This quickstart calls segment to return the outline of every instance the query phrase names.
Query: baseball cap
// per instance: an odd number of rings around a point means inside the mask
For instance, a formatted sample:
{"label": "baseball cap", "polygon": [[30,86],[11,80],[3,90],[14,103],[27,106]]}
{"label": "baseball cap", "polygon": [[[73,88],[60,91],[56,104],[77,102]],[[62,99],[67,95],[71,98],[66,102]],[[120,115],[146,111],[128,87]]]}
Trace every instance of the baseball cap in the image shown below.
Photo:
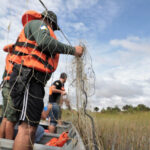
{"label": "baseball cap", "polygon": [[44,11],[44,13],[43,11],[41,15],[46,18],[50,21],[51,21],[53,26],[53,30],[60,30],[60,29],[57,23],[57,18],[56,14],[52,11]]}

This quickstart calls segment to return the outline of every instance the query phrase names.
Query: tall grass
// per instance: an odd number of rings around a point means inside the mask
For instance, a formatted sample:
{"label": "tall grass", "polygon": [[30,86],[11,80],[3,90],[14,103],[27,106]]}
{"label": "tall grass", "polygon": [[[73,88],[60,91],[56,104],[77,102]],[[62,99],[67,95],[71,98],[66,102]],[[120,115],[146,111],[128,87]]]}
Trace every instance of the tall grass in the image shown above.
{"label": "tall grass", "polygon": [[[95,131],[97,138],[97,142],[99,149],[104,150],[150,150],[150,112],[139,112],[135,113],[119,113],[111,114],[105,113],[107,114],[97,113],[90,113],[93,117],[95,121]],[[84,143],[90,147],[92,147],[92,138],[91,127],[90,122],[87,118],[78,120],[77,114],[78,113],[74,112],[63,111],[63,119],[72,121],[74,123],[83,139]],[[86,135],[91,136],[91,137],[86,137],[88,136]],[[80,123],[77,122],[79,121]]]}

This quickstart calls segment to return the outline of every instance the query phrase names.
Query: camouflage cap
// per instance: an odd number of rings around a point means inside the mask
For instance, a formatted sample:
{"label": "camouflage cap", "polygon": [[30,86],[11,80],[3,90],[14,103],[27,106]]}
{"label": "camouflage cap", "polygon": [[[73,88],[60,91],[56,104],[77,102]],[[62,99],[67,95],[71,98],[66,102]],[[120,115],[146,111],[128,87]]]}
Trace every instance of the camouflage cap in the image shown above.
{"label": "camouflage cap", "polygon": [[41,15],[46,18],[53,23],[53,30],[60,30],[60,29],[57,23],[57,17],[55,13],[51,11],[44,11],[44,13],[43,11]]}

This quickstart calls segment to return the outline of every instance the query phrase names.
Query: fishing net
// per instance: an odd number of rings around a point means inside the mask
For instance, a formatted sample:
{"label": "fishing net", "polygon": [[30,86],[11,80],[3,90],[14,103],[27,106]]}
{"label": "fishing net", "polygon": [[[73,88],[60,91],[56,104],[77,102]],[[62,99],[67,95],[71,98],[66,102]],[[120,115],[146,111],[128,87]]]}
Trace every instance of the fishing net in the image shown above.
{"label": "fishing net", "polygon": [[102,143],[97,143],[97,139],[96,135],[95,130],[94,120],[90,114],[87,110],[88,104],[89,106],[91,96],[93,96],[95,91],[95,74],[92,65],[92,60],[90,55],[86,46],[83,42],[80,42],[80,46],[81,44],[84,48],[84,53],[82,57],[80,58],[76,57],[72,60],[72,64],[70,74],[72,76],[73,80],[71,84],[70,85],[70,89],[75,89],[74,96],[73,93],[73,92],[68,93],[71,95],[73,95],[75,100],[76,102],[77,113],[77,117],[78,118],[74,119],[74,124],[75,122],[77,128],[80,133],[85,144],[87,150],[95,150],[102,149]]}

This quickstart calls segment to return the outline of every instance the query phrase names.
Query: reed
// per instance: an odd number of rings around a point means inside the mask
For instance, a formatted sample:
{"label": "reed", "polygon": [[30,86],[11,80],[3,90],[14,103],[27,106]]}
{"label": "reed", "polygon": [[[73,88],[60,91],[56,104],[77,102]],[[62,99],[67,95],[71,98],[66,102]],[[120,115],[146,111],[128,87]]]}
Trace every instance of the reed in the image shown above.
{"label": "reed", "polygon": [[[94,117],[95,123],[95,131],[97,138],[97,143],[100,150],[150,150],[150,112],[146,112],[126,113],[116,113],[112,114],[106,113],[107,114],[99,113],[94,113],[90,112],[90,114]],[[78,120],[80,121],[80,125],[78,125],[77,120],[78,119],[77,114],[78,113],[74,111],[72,112],[66,111],[63,111],[63,119],[66,120],[70,120],[74,123],[83,139],[84,144],[89,146],[92,147],[92,139],[91,128],[90,121],[89,120],[84,118],[85,119]],[[87,135],[90,135],[91,137],[87,137]],[[87,134],[87,130],[88,128],[88,132]]]}

